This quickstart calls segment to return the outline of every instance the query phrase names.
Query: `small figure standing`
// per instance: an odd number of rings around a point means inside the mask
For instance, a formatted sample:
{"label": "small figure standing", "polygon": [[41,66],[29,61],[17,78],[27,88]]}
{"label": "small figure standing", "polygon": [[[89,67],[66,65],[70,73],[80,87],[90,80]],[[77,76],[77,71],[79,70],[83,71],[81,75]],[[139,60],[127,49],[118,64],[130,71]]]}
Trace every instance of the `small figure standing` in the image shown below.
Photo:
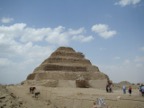
{"label": "small figure standing", "polygon": [[109,90],[109,85],[107,83],[106,87],[106,91],[108,94]]}
{"label": "small figure standing", "polygon": [[144,85],[142,84],[140,88],[140,93],[141,91],[142,96],[144,96]]}
{"label": "small figure standing", "polygon": [[112,81],[110,81],[108,80],[106,87],[106,92],[112,93],[113,91],[113,85]]}
{"label": "small figure standing", "polygon": [[113,91],[113,84],[110,84],[110,88],[109,86],[110,90],[110,93],[114,92]]}
{"label": "small figure standing", "polygon": [[132,93],[132,87],[130,85],[128,90],[129,94],[130,96]]}
{"label": "small figure standing", "polygon": [[140,96],[142,93],[142,85],[143,87],[142,83],[139,87]]}
{"label": "small figure standing", "polygon": [[123,90],[123,94],[126,94],[126,86],[124,84],[122,88]]}

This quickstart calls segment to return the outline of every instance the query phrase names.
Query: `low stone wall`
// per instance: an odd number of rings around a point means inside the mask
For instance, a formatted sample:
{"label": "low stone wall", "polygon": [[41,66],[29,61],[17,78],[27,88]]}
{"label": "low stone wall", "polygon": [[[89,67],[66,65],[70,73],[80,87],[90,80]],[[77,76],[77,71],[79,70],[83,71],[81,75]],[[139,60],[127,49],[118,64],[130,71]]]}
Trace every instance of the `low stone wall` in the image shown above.
{"label": "low stone wall", "polygon": [[99,79],[97,80],[89,80],[89,84],[91,87],[92,88],[105,89],[107,83],[107,79],[102,79],[104,80]]}
{"label": "low stone wall", "polygon": [[82,86],[81,84],[79,85],[76,84],[78,80],[39,80],[41,81],[33,80],[26,80],[28,81],[24,81],[23,84],[28,85],[35,85],[39,86],[52,87],[58,87],[73,88],[92,88],[105,89],[105,88],[107,81],[108,80],[86,80],[86,85],[85,82]]}

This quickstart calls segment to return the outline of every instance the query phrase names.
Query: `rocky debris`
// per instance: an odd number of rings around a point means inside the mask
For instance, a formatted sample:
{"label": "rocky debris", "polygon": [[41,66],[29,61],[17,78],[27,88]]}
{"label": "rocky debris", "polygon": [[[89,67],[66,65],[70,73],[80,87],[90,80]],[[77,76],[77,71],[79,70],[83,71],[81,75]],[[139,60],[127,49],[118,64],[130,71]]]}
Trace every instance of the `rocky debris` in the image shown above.
{"label": "rocky debris", "polygon": [[22,100],[21,98],[17,97],[14,93],[10,93],[7,89],[6,86],[2,85],[0,85],[0,108],[26,108],[24,104],[25,104]]}
{"label": "rocky debris", "polygon": [[90,86],[88,80],[86,80],[83,76],[79,76],[79,77],[76,81],[76,87],[83,88],[89,88]]}
{"label": "rocky debris", "polygon": [[90,86],[88,81],[86,80],[76,80],[76,87],[83,88],[89,88]]}

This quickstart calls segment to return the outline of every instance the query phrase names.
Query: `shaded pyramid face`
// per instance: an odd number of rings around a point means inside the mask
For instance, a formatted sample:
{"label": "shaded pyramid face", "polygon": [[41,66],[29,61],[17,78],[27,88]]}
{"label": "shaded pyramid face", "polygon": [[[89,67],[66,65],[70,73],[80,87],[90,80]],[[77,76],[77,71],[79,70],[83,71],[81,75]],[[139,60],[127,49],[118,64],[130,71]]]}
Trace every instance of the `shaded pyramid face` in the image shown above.
{"label": "shaded pyramid face", "polygon": [[97,66],[93,66],[90,61],[91,60],[86,59],[83,53],[79,52],[77,52],[73,49],[69,47],[60,47],[50,55],[50,57],[45,60],[36,68],[32,74],[28,75],[27,80],[33,80],[37,81],[46,80],[55,80],[61,82],[59,81],[66,80],[71,80],[75,81],[76,80],[81,76],[86,80],[107,80],[108,78],[108,76],[101,72],[99,70]]}

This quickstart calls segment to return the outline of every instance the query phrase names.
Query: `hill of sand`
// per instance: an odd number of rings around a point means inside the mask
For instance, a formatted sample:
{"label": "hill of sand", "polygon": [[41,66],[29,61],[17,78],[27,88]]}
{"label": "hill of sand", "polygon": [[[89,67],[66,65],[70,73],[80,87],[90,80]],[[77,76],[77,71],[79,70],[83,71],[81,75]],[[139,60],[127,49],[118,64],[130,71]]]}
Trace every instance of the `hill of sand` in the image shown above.
{"label": "hill of sand", "polygon": [[34,94],[30,94],[29,89],[30,86],[22,85],[24,86],[18,85],[14,85],[16,86],[1,86],[0,89],[0,108],[92,108],[93,104],[94,101],[98,98],[102,98],[105,100],[107,108],[144,108],[144,97],[141,96],[138,90],[139,89],[133,89],[133,91],[131,97],[128,93],[123,95],[122,90],[114,90],[113,93],[105,93],[107,92],[103,89],[85,88],[66,88],[58,87],[54,88],[41,86],[36,86],[37,89],[40,93],[39,97],[37,98],[34,97]]}

